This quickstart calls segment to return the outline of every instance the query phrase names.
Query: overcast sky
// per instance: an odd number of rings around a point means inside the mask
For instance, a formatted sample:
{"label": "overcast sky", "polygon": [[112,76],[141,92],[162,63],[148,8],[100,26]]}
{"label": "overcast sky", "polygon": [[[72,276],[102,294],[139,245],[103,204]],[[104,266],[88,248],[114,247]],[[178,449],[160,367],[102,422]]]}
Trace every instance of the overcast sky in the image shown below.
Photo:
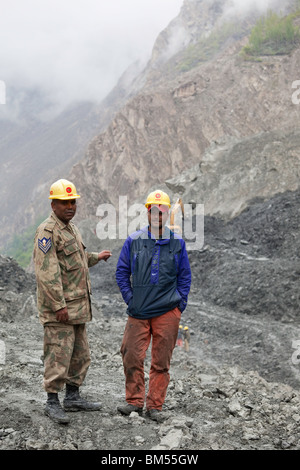
{"label": "overcast sky", "polygon": [[127,66],[138,59],[148,59],[157,36],[180,11],[184,0],[0,0],[0,79],[6,83],[7,95],[12,87],[21,86],[26,88],[37,87],[54,99],[67,102],[75,98],[86,99],[102,99],[112,88]]}
{"label": "overcast sky", "polygon": [[[158,35],[180,11],[184,0],[0,0],[0,81],[5,81],[7,99],[15,100],[14,105],[19,102],[20,96],[12,97],[10,92],[19,86],[25,89],[37,89],[51,101],[64,105],[75,100],[89,99],[101,101],[114,86],[121,75],[130,64],[139,59],[147,61],[150,57],[152,47]],[[264,10],[280,0],[224,0],[224,4],[231,4],[234,11],[243,10],[254,5]],[[9,111],[9,101],[4,111]],[[288,0],[282,0],[283,4]]]}

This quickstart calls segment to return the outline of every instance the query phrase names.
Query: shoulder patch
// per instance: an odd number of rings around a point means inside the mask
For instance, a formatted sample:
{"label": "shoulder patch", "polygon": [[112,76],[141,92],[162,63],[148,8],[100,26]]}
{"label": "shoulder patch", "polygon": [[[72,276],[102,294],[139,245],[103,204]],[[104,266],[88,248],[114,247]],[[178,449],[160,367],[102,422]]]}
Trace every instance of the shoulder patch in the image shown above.
{"label": "shoulder patch", "polygon": [[52,245],[51,240],[51,238],[49,238],[43,237],[42,239],[38,239],[38,246],[41,251],[46,254],[48,252]]}

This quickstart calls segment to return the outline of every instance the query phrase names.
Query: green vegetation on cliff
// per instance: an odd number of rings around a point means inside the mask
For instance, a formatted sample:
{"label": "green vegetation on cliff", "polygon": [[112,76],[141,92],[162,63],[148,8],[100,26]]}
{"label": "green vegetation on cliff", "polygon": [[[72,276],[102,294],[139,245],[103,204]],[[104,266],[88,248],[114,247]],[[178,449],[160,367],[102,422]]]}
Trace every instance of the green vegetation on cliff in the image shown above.
{"label": "green vegetation on cliff", "polygon": [[197,66],[202,62],[208,61],[215,56],[230,39],[237,39],[243,36],[245,33],[244,27],[236,23],[229,22],[224,24],[210,33],[205,37],[203,37],[195,43],[190,45],[176,57],[177,61],[176,69],[180,72],[186,72]]}
{"label": "green vegetation on cliff", "polygon": [[25,268],[29,266],[31,259],[33,250],[34,238],[36,229],[39,224],[43,221],[45,217],[40,217],[37,222],[37,223],[29,227],[20,234],[15,234],[9,243],[5,246],[4,254],[11,257],[16,260],[21,267]]}
{"label": "green vegetation on cliff", "polygon": [[294,25],[294,20],[300,13],[299,11],[284,17],[278,15],[274,12],[270,10],[264,17],[261,17],[253,28],[249,37],[249,43],[242,50],[242,55],[246,60],[264,55],[281,55],[290,53],[293,49],[299,45],[300,41],[300,28]]}

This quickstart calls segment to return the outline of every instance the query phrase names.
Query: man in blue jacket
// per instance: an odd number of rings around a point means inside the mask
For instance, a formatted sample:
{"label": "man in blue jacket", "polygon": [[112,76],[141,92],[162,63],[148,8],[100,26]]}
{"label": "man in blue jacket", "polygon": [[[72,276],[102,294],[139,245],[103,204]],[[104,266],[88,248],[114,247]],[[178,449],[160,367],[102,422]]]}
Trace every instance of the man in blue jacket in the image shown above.
{"label": "man in blue jacket", "polygon": [[157,421],[161,421],[162,417],[161,412],[170,378],[169,371],[172,353],[176,343],[181,314],[186,307],[191,283],[191,272],[184,240],[165,226],[171,206],[169,196],[161,190],[156,190],[148,195],[145,205],[148,211],[148,226],[136,232],[128,237],[123,245],[117,265],[116,274],[116,279],[123,298],[127,305],[128,318],[121,347],[125,377],[126,395],[127,405],[118,407],[118,411],[127,416],[133,411],[142,413],[145,400],[144,361],[152,336],[152,344],[151,365],[149,377],[149,389],[146,399],[146,415]]}

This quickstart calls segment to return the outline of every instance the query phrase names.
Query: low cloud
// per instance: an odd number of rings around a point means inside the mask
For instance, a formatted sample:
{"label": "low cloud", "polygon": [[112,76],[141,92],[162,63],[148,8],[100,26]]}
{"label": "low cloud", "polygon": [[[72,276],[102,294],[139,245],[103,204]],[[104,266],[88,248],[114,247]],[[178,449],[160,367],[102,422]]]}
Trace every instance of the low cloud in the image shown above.
{"label": "low cloud", "polygon": [[[35,99],[48,104],[47,111],[50,116],[59,112],[70,103],[83,100],[100,101],[106,96],[129,65],[138,60],[146,62],[150,57],[153,45],[158,35],[178,14],[184,0],[96,0],[9,0],[0,0],[2,7],[0,17],[0,78],[6,85],[6,105],[0,108],[0,118],[18,115],[20,108],[24,107],[24,101],[35,94]],[[263,12],[270,8],[283,8],[290,1],[268,0],[224,0],[225,15],[243,14],[254,8]],[[182,43],[184,39],[177,30],[175,40]],[[215,0],[201,0],[205,3],[210,2],[214,4]]]}
{"label": "low cloud", "polygon": [[292,2],[289,0],[228,0],[227,2],[228,6],[225,11],[225,16],[236,15],[243,15],[248,13],[252,10],[256,11],[260,13],[264,13],[271,9],[278,11],[283,10]]}
{"label": "low cloud", "polygon": [[0,19],[0,79],[6,83],[8,101],[17,101],[11,90],[35,90],[55,105],[62,107],[76,100],[100,100],[104,98],[127,67],[136,60],[146,60],[150,57],[152,45],[160,31],[179,13],[183,0],[109,0],[42,0],[13,0],[7,1],[1,0],[2,5]]}

